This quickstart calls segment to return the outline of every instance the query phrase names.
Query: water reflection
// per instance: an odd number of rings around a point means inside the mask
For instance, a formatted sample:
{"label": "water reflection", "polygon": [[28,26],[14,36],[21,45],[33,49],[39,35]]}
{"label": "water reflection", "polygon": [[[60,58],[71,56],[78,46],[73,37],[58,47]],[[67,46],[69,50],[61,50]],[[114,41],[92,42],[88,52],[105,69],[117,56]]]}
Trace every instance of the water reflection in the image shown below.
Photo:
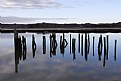
{"label": "water reflection", "polygon": [[95,37],[93,35],[93,57],[94,55],[94,47],[95,49],[94,45],[95,46],[94,42],[95,44]]}
{"label": "water reflection", "polygon": [[75,45],[76,41],[75,43],[76,39],[74,37],[72,40],[72,47],[73,59],[74,61],[76,59],[75,50]]}
{"label": "water reflection", "polygon": [[107,53],[106,50],[107,50],[106,47],[106,38],[104,36],[104,58],[103,65],[105,68],[105,62]]}
{"label": "water reflection", "polygon": [[117,44],[117,40],[115,40],[115,44],[114,53],[114,59],[116,62],[116,50]]}
{"label": "water reflection", "polygon": [[60,51],[63,56],[64,56],[65,50],[66,46],[67,48],[68,43],[66,39],[65,38],[64,34],[63,32],[63,36],[64,37],[60,36]]}
{"label": "water reflection", "polygon": [[32,46],[33,58],[35,57],[36,48],[36,44],[34,35],[32,35]]}
{"label": "water reflection", "polygon": [[81,53],[83,57],[83,35],[82,33],[81,40]]}
{"label": "water reflection", "polygon": [[70,36],[70,55],[71,53],[71,39],[72,41],[71,37],[71,33]]}
{"label": "water reflection", "polygon": [[78,51],[80,54],[80,32],[78,35]]}
{"label": "water reflection", "polygon": [[43,54],[46,54],[46,38],[47,37],[43,36]]}
{"label": "water reflection", "polygon": [[16,74],[18,71],[18,67],[19,61],[23,58],[24,61],[26,58],[26,48],[27,50],[26,45],[26,39],[23,35],[22,37],[22,41],[20,35],[18,38],[17,34],[14,39],[14,42],[15,46],[14,44],[15,48],[15,70]]}
{"label": "water reflection", "polygon": [[56,39],[56,34],[54,32],[51,36],[50,34],[50,57],[52,57],[52,55],[56,55],[56,49],[58,45]]}
{"label": "water reflection", "polygon": [[103,42],[102,41],[102,35],[100,35],[98,45],[98,53],[99,61],[101,61],[102,51]]}
{"label": "water reflection", "polygon": [[88,36],[85,32],[85,60],[87,61],[88,60],[88,56],[90,48],[90,38],[88,33]]}
{"label": "water reflection", "polygon": [[[91,35],[87,33],[83,34],[78,33],[77,36],[77,37],[72,36],[72,34],[69,34],[69,37],[65,36],[65,33],[64,33],[59,36],[58,37],[59,39],[57,39],[57,36],[56,33],[51,33],[53,34],[49,34],[49,37],[45,35],[42,36],[43,41],[42,39],[43,54],[47,54],[48,52],[47,53],[48,47],[48,43],[49,41],[49,45],[50,57],[55,56],[58,54],[59,54],[59,52],[57,51],[60,45],[60,47],[60,54],[64,57],[65,52],[68,52],[64,50],[66,49],[70,49],[70,53],[72,57],[73,61],[76,60],[77,54],[79,53],[81,53],[81,54],[83,58],[83,53],[84,55],[85,62],[86,61],[88,61],[88,58],[91,53],[93,57],[94,56],[96,55],[95,50],[96,52],[96,48],[94,47],[98,47],[97,50],[98,59],[100,62],[103,58],[103,67],[107,66],[106,65],[106,60],[108,60],[109,41],[109,37],[108,35],[104,36],[101,35],[101,33],[98,39],[98,42],[95,41],[96,36],[89,36]],[[15,57],[15,70],[16,74],[18,71],[18,67],[19,63],[23,57],[23,60],[26,60],[27,48],[26,37],[24,36],[18,36],[18,34],[16,31],[14,34]],[[37,37],[33,34],[32,35],[32,48],[31,46],[32,50],[33,58],[35,58],[37,46],[35,38]],[[116,62],[117,40],[115,40],[114,51],[114,59]],[[76,52],[76,49],[78,49],[78,53]],[[70,45],[68,45],[68,43],[69,41]],[[92,47],[92,52],[91,50]],[[59,40],[59,42],[57,41]],[[84,50],[84,53],[83,52]]]}
{"label": "water reflection", "polygon": [[27,47],[26,44],[26,39],[23,35],[22,38],[22,47],[23,49],[22,50],[23,60],[27,59],[26,58]]}
{"label": "water reflection", "polygon": [[108,46],[109,42],[109,36],[107,34],[106,38],[107,36],[107,58],[106,58],[108,61],[108,56],[109,44]]}

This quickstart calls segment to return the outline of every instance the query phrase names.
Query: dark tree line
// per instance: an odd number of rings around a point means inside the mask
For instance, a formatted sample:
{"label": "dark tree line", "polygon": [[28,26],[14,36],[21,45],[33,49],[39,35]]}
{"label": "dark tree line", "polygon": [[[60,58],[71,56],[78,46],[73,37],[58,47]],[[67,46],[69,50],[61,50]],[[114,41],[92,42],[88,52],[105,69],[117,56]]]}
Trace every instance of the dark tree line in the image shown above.
{"label": "dark tree line", "polygon": [[75,24],[64,24],[50,23],[43,23],[29,24],[1,24],[0,22],[0,29],[5,28],[16,28],[14,27],[19,28],[66,28],[64,27],[71,28],[81,28],[86,27],[90,28],[95,27],[107,28],[111,28],[115,27],[113,28],[117,27],[115,28],[121,27],[121,22],[117,22],[119,23],[106,23],[92,24],[91,23],[79,24],[73,23]]}

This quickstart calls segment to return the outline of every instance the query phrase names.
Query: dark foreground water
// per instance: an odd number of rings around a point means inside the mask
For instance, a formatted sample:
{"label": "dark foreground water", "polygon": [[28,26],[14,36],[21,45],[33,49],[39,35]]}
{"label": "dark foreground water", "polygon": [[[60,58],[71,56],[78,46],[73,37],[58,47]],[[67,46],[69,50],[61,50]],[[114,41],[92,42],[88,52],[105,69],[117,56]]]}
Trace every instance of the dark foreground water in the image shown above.
{"label": "dark foreground water", "polygon": [[[0,33],[0,81],[121,81],[121,33],[114,33],[116,34],[110,33],[103,34],[93,33],[86,34],[84,33],[54,33],[46,34],[26,33],[22,33],[18,35],[22,38],[14,39],[14,34],[11,33],[5,34]],[[21,37],[24,36],[23,38]]]}

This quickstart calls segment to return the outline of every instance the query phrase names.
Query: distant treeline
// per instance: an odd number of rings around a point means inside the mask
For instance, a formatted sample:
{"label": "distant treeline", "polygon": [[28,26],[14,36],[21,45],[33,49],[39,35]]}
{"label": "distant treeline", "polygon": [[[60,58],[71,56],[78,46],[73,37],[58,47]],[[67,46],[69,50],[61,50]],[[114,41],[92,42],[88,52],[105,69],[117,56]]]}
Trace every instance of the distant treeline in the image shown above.
{"label": "distant treeline", "polygon": [[113,28],[117,27],[121,27],[121,22],[117,22],[119,23],[107,23],[93,24],[89,23],[81,24],[75,24],[77,23],[71,24],[63,24],[49,23],[43,23],[29,24],[1,24],[0,22],[0,29],[5,28],[16,28],[14,27],[19,28],[66,28],[64,27],[71,28],[76,28],[74,27],[78,28],[77,27],[81,28],[86,27],[90,28],[93,27],[97,27],[106,28],[104,27],[108,28],[112,27],[110,28],[115,27]]}

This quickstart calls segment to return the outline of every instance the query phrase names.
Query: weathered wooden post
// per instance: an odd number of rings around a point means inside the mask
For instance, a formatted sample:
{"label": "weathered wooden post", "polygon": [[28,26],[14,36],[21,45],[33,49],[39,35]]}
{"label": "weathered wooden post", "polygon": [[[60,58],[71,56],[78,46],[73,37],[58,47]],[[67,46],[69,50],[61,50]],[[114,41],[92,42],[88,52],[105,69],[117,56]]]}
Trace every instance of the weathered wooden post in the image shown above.
{"label": "weathered wooden post", "polygon": [[18,38],[15,38],[14,36],[14,42],[15,46],[14,44],[15,50],[15,72],[18,73],[18,66],[19,62],[18,49]]}
{"label": "weathered wooden post", "polygon": [[21,37],[19,35],[18,39],[17,43],[18,41],[17,49],[18,47],[17,51],[18,49],[18,56],[21,61],[22,50],[22,46]]}
{"label": "weathered wooden post", "polygon": [[87,41],[88,39],[87,44],[87,54],[89,54],[90,46],[90,38],[88,33],[88,36]]}
{"label": "weathered wooden post", "polygon": [[62,36],[60,36],[60,49],[61,51],[62,41]]}
{"label": "weathered wooden post", "polygon": [[77,40],[73,38],[72,41],[72,47],[73,59],[74,61],[76,59],[75,52],[75,40]]}
{"label": "weathered wooden post", "polygon": [[18,33],[16,29],[16,24],[13,25],[15,25],[14,30],[14,42],[15,54],[15,73],[18,73],[18,66],[19,62],[18,49]]}
{"label": "weathered wooden post", "polygon": [[107,36],[107,55],[106,59],[108,60],[108,54],[109,44],[108,46],[109,40],[109,36],[107,34],[106,38]]}
{"label": "weathered wooden post", "polygon": [[65,38],[65,34],[63,32],[63,42]]}
{"label": "weathered wooden post", "polygon": [[93,35],[93,57],[94,55],[94,47],[95,49],[94,45],[95,37]]}
{"label": "weathered wooden post", "polygon": [[87,50],[88,52],[87,45],[87,34],[85,32],[85,58],[86,62],[88,59]]}
{"label": "weathered wooden post", "polygon": [[71,53],[71,33],[70,35],[70,55]]}
{"label": "weathered wooden post", "polygon": [[52,37],[50,33],[50,57],[52,57],[51,50],[52,52]]}
{"label": "weathered wooden post", "polygon": [[14,39],[18,38],[18,33],[16,27],[17,29],[16,24],[13,25],[15,25],[14,28]]}
{"label": "weathered wooden post", "polygon": [[78,51],[80,54],[80,32],[78,35]]}
{"label": "weathered wooden post", "polygon": [[46,54],[46,39],[44,35],[43,38],[43,54]]}
{"label": "weathered wooden post", "polygon": [[107,53],[106,50],[107,52],[106,47],[106,38],[104,36],[104,58],[103,63],[103,67],[105,67],[106,57]]}
{"label": "weathered wooden post", "polygon": [[114,51],[114,59],[116,62],[116,52],[117,40],[115,40],[115,44]]}
{"label": "weathered wooden post", "polygon": [[62,55],[63,53],[63,57],[64,56],[66,45],[67,47],[68,43],[65,38],[64,36],[64,32],[63,34],[63,40],[61,35],[60,37],[60,50]]}
{"label": "weathered wooden post", "polygon": [[52,37],[50,34],[50,57],[52,57],[52,53],[54,55],[56,55],[56,50],[58,45],[56,39],[56,35],[54,34],[52,34]]}
{"label": "weathered wooden post", "polygon": [[102,51],[102,35],[100,35],[98,45],[98,51],[99,61],[101,61]]}
{"label": "weathered wooden post", "polygon": [[81,36],[81,53],[83,57],[83,33]]}
{"label": "weathered wooden post", "polygon": [[33,58],[35,57],[36,48],[36,44],[34,35],[32,35],[32,46]]}
{"label": "weathered wooden post", "polygon": [[23,35],[22,37],[22,50],[23,60],[27,59],[26,58],[26,51],[27,47],[26,46],[26,39]]}

